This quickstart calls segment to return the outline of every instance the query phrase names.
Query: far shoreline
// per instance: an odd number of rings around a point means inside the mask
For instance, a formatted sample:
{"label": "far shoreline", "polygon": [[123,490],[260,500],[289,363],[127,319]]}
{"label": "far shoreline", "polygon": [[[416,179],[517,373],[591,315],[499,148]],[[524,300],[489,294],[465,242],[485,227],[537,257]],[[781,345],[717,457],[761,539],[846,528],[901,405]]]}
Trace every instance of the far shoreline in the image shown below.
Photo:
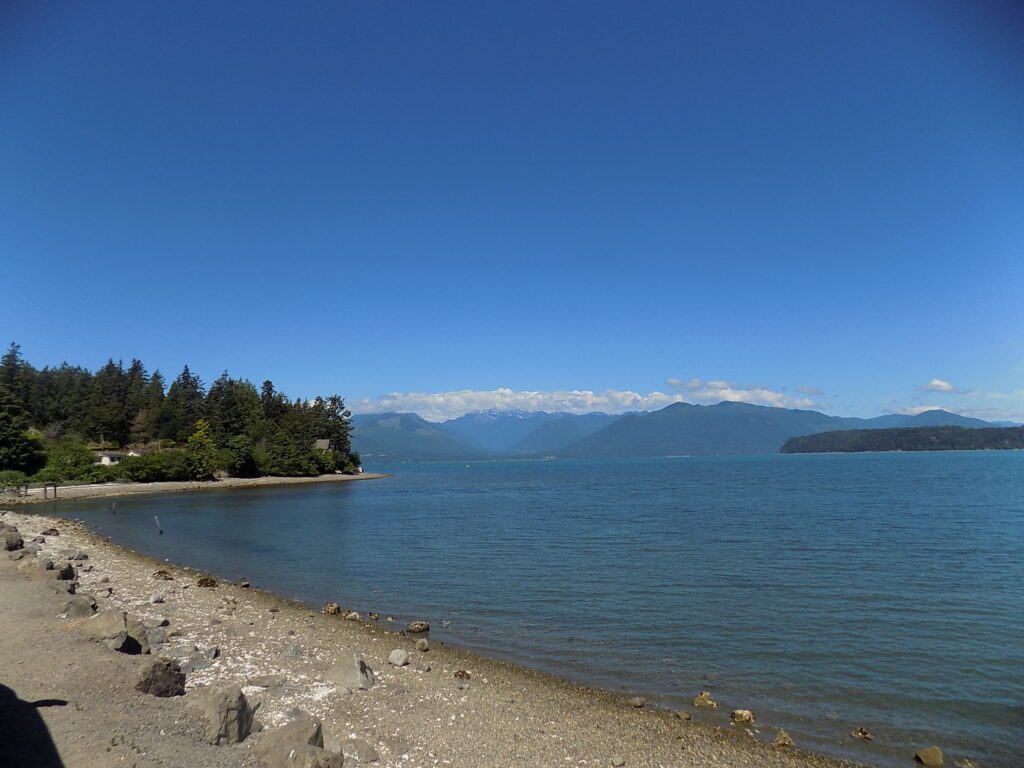
{"label": "far shoreline", "polygon": [[298,477],[268,476],[253,478],[225,478],[208,481],[165,481],[149,483],[119,483],[68,485],[58,485],[56,496],[50,491],[44,497],[44,487],[30,488],[28,496],[1,496],[0,501],[4,504],[36,504],[95,498],[115,498],[127,496],[218,490],[261,488],[278,486],[344,482],[382,479],[391,476],[385,473],[363,473],[355,475],[337,474]]}

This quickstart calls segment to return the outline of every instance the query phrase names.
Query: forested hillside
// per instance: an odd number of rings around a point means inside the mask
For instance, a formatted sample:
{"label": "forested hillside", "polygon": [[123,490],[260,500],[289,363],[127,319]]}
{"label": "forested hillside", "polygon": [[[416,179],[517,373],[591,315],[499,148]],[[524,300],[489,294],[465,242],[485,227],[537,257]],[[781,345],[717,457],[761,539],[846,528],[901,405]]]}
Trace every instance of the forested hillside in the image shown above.
{"label": "forested hillside", "polygon": [[[134,360],[127,366],[112,359],[95,372],[67,364],[36,369],[22,357],[19,346],[12,343],[0,362],[0,482],[89,480],[106,481],[115,479],[152,480],[208,479],[218,472],[238,476],[279,475],[298,476],[352,469],[359,461],[350,448],[350,416],[340,395],[292,401],[266,380],[259,389],[248,380],[231,378],[226,371],[208,387],[186,366],[169,385],[159,370],[149,373],[141,361]],[[124,457],[117,466],[98,466],[96,450],[130,447],[139,455]],[[316,447],[317,441],[327,441],[325,449]]]}
{"label": "forested hillside", "polygon": [[992,428],[973,428],[957,426],[940,426],[894,429],[836,431],[791,438],[782,446],[781,453],[815,453],[840,452],[975,450],[1024,449],[1024,427]]}

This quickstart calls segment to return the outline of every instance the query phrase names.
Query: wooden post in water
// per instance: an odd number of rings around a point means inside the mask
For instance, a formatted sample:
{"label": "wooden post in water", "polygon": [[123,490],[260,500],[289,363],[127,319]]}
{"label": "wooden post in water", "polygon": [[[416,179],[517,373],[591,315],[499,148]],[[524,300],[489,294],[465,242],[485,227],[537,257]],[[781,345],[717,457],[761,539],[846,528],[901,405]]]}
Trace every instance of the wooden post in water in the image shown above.
{"label": "wooden post in water", "polygon": [[160,525],[159,519],[157,515],[154,515],[155,522],[158,529],[158,535],[162,536],[164,532],[163,531]]}

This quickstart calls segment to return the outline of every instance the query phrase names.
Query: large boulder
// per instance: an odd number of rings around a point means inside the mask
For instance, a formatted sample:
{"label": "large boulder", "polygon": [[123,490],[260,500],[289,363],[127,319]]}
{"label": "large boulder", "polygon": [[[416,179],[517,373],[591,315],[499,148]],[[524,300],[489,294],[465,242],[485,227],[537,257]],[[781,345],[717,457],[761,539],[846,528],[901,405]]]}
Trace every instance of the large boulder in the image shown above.
{"label": "large boulder", "polygon": [[242,742],[250,733],[252,728],[253,713],[244,695],[238,686],[230,686],[207,691],[197,702],[207,722],[207,740],[212,744],[217,746]]}
{"label": "large boulder", "polygon": [[305,746],[324,747],[321,721],[304,715],[275,730],[265,733],[258,744],[257,750],[263,757],[268,768],[289,768],[292,753]]}
{"label": "large boulder", "polygon": [[24,545],[23,537],[16,530],[7,530],[0,534],[0,542],[2,542],[6,551],[13,551],[22,549]]}
{"label": "large boulder", "polygon": [[83,593],[78,593],[69,598],[63,607],[61,613],[69,619],[83,619],[91,617],[95,611],[96,607],[95,599],[91,595]]}
{"label": "large boulder", "polygon": [[154,662],[147,667],[135,687],[140,692],[159,697],[184,696],[186,676],[175,661],[162,659]]}
{"label": "large boulder", "polygon": [[137,652],[141,654],[146,654],[150,653],[149,631],[142,621],[134,617],[130,616],[126,618],[126,629],[128,637],[138,646]]}
{"label": "large boulder", "polygon": [[138,642],[129,636],[127,625],[127,616],[123,611],[109,609],[100,612],[80,624],[81,629],[90,637],[112,649],[120,652],[137,654],[141,651]]}
{"label": "large boulder", "polygon": [[358,656],[353,655],[342,659],[332,667],[323,675],[323,679],[353,689],[368,690],[375,684],[375,676],[372,669]]}

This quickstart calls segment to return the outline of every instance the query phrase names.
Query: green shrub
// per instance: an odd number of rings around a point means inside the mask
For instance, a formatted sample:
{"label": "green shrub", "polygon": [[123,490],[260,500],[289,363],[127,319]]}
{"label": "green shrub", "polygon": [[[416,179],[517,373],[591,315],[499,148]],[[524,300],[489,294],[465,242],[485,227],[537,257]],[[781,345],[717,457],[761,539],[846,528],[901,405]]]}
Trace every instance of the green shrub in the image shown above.
{"label": "green shrub", "polygon": [[5,470],[0,472],[0,489],[10,488],[22,485],[27,482],[27,477],[23,472],[15,470]]}
{"label": "green shrub", "polygon": [[177,449],[171,449],[154,453],[124,459],[116,469],[117,474],[122,475],[136,482],[182,481],[190,479],[190,472],[184,451]]}

